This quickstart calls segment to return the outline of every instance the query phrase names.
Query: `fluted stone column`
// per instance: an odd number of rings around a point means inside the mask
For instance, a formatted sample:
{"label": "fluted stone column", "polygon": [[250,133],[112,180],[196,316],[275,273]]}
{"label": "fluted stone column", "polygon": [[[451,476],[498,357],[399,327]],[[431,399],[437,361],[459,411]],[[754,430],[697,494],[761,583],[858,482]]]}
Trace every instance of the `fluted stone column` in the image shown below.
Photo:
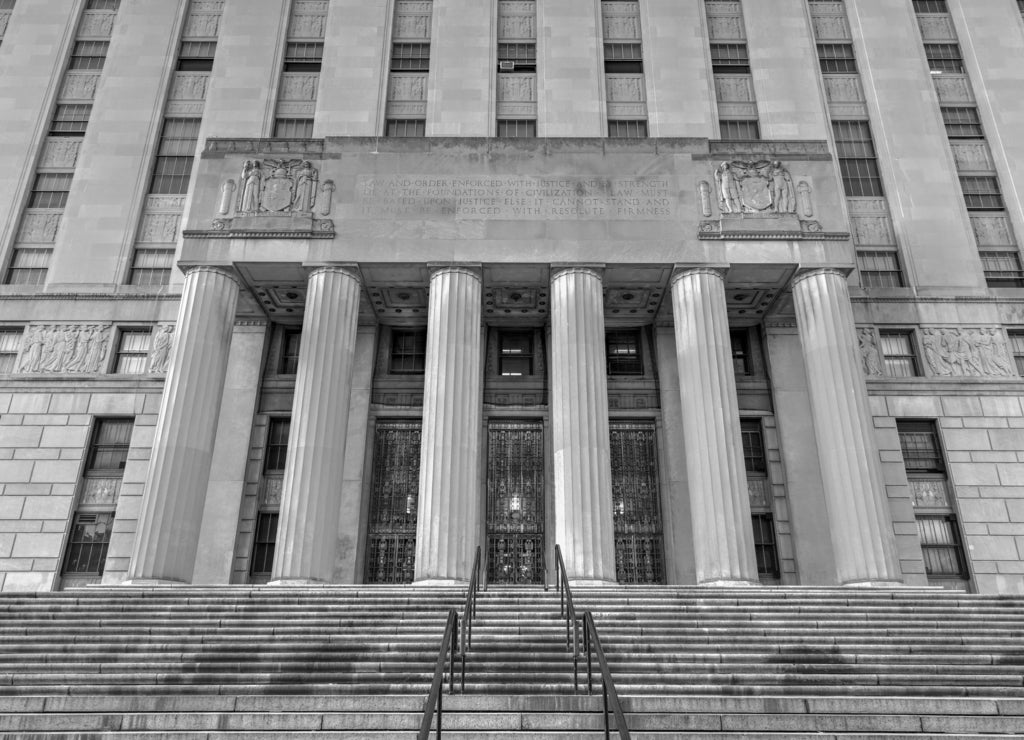
{"label": "fluted stone column", "polygon": [[162,397],[128,576],[129,583],[155,582],[188,583],[192,578],[220,411],[239,289],[236,279],[228,270],[200,265],[189,270],[185,278],[177,321],[177,334]]}
{"label": "fluted stone column", "polygon": [[589,267],[576,266],[554,270],[551,282],[551,407],[554,461],[555,517],[555,540],[561,547],[568,575],[573,581],[616,582],[615,545],[612,510],[609,427],[602,278],[600,271]]}
{"label": "fluted stone column", "polygon": [[741,437],[737,394],[732,362],[723,270],[707,267],[680,270],[672,279],[672,294],[688,483],[697,581],[708,585],[738,585],[758,581]]}
{"label": "fluted stone column", "polygon": [[480,477],[480,442],[482,430],[482,342],[481,337],[482,281],[478,270],[467,266],[445,266],[434,271],[430,282],[419,485],[415,581],[443,583],[469,579],[480,526],[480,502],[483,494]]}
{"label": "fluted stone column", "polygon": [[299,359],[297,370],[272,579],[277,585],[332,581],[339,518],[352,379],[353,359],[357,330],[361,280],[355,272],[339,265],[317,268],[309,275]]}
{"label": "fluted stone column", "polygon": [[839,270],[817,269],[800,275],[793,282],[793,292],[823,481],[838,578],[843,585],[895,585],[901,577],[877,448],[874,439],[866,386],[856,348],[857,342],[846,278]]}

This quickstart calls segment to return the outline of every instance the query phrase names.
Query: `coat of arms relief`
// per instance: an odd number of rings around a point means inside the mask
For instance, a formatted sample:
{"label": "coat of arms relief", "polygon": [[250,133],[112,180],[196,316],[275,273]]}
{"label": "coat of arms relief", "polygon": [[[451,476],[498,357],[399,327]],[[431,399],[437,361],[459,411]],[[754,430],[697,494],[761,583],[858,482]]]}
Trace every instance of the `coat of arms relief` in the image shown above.
{"label": "coat of arms relief", "polygon": [[[308,160],[296,159],[251,159],[244,162],[238,184],[231,178],[222,185],[219,213],[222,218],[214,219],[215,230],[251,230],[255,227],[262,231],[333,231],[333,222],[317,216],[330,216],[335,185],[332,180],[320,181],[320,171]],[[283,221],[268,221],[280,217],[287,217],[295,223]]]}
{"label": "coat of arms relief", "polygon": [[[712,202],[717,201],[720,221],[703,221],[700,228],[702,235],[741,231],[768,231],[786,235],[822,232],[821,225],[812,219],[814,215],[811,187],[806,180],[795,181],[788,168],[781,161],[764,159],[755,161],[723,161],[714,169],[714,187],[705,180],[699,184],[701,211],[706,218],[712,216]],[[737,223],[748,218],[757,218],[759,223],[744,225]]]}

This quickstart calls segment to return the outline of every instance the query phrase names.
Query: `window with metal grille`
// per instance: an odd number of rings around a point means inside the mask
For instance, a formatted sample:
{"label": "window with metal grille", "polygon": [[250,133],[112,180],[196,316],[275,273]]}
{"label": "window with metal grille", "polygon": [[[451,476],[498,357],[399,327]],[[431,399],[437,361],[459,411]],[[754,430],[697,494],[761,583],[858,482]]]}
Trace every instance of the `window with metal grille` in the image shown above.
{"label": "window with metal grille", "polygon": [[[1019,375],[1024,376],[1024,331],[1017,330],[1008,332],[1011,353],[1014,359],[1017,371]],[[20,331],[18,335],[20,341]]]}
{"label": "window with metal grille", "polygon": [[69,575],[102,575],[105,563],[114,517],[114,512],[76,513],[72,526],[64,564],[63,573]]}
{"label": "window with metal grille", "polygon": [[710,48],[713,74],[750,74],[750,67],[747,45],[743,43],[711,43]]}
{"label": "window with metal grille", "polygon": [[217,44],[212,41],[183,41],[180,47],[177,66],[177,71],[200,72],[207,72],[212,71]]}
{"label": "window with metal grille", "polygon": [[119,334],[115,373],[122,374],[145,374],[148,369],[148,358],[151,347],[151,329],[122,329]]}
{"label": "window with metal grille", "polygon": [[914,377],[919,375],[918,363],[911,334],[909,331],[880,331],[881,350],[887,375],[894,377]]}
{"label": "window with metal grille", "polygon": [[857,67],[852,44],[844,43],[826,43],[817,45],[817,50],[821,72],[825,74],[857,74]]}
{"label": "window with metal grille", "polygon": [[391,71],[420,72],[429,72],[430,43],[395,43],[392,48]]}
{"label": "window with metal grille", "polygon": [[647,138],[648,134],[647,126],[647,122],[642,120],[608,120],[609,138],[636,139]]}
{"label": "window with metal grille", "polygon": [[934,73],[963,73],[964,69],[961,50],[958,44],[954,43],[924,43],[926,56],[930,70]]}
{"label": "window with metal grille", "polygon": [[533,331],[501,331],[498,335],[499,374],[503,376],[527,376],[532,375],[534,354],[533,343]]}
{"label": "window with metal grille", "polygon": [[897,252],[890,250],[856,250],[857,262],[862,286],[887,288],[894,287],[904,287],[904,282]]}
{"label": "window with metal grille", "polygon": [[536,121],[532,120],[508,119],[499,119],[497,122],[497,136],[500,138],[536,138],[537,134]]}
{"label": "window with metal grille", "polygon": [[321,71],[324,44],[320,42],[287,42],[283,71],[288,72],[296,72],[317,73]]}
{"label": "window with metal grille", "polygon": [[1024,271],[1019,255],[1016,251],[1003,251],[985,250],[979,252],[987,285],[991,287],[1024,287]]}
{"label": "window with metal grille", "polygon": [[159,286],[169,284],[174,256],[174,249],[136,249],[134,256],[129,281],[130,285],[145,286]]}
{"label": "window with metal grille", "polygon": [[607,374],[611,376],[636,376],[643,375],[643,366],[641,354],[641,333],[639,329],[632,330],[618,330],[606,332],[606,352]]}
{"label": "window with metal grille", "polygon": [[756,120],[720,120],[720,136],[722,140],[760,140],[759,122]]}
{"label": "window with metal grille", "polygon": [[0,330],[0,373],[12,373],[16,371],[16,365],[18,356],[20,349],[23,332],[22,328],[17,328],[5,327]]}
{"label": "window with metal grille", "polygon": [[993,176],[959,176],[967,210],[1001,210],[1005,207],[999,185],[998,177]]}
{"label": "window with metal grille", "polygon": [[536,43],[498,43],[498,71],[502,73],[517,72],[531,72],[536,71]]}
{"label": "window with metal grille", "polygon": [[952,515],[918,515],[917,523],[926,573],[929,578],[955,578],[966,579],[969,575],[956,517]]}
{"label": "window with metal grille", "polygon": [[918,14],[933,13],[949,13],[946,0],[913,0],[913,6],[914,12]]}
{"label": "window with metal grille", "polygon": [[931,421],[901,421],[896,422],[905,469],[909,474],[920,474],[924,473],[939,474],[945,474],[946,469],[935,424]]}
{"label": "window with metal grille", "polygon": [[750,355],[750,346],[748,333],[746,329],[737,329],[735,330],[730,330],[730,338],[731,352],[733,364],[734,374],[738,376],[745,376],[751,374]]}
{"label": "window with metal grille", "polygon": [[198,135],[201,122],[201,118],[167,118],[164,122],[158,149],[150,191],[152,195],[167,194],[187,194],[198,141]]}
{"label": "window with metal grille", "polygon": [[755,555],[759,578],[776,579],[780,578],[780,572],[772,514],[767,513],[752,514],[753,538],[755,549]]}
{"label": "window with metal grille", "polygon": [[956,107],[942,106],[941,111],[947,135],[951,139],[969,139],[984,138],[984,133],[981,124],[977,108],[973,107]]}
{"label": "window with metal grille", "polygon": [[252,557],[250,563],[250,575],[258,577],[271,575],[275,550],[279,516],[278,512],[266,511],[260,511],[257,516]]}
{"label": "window with metal grille", "polygon": [[745,467],[746,472],[749,476],[765,478],[767,474],[766,458],[761,428],[761,423],[759,419],[741,419],[741,435]]}
{"label": "window with metal grille", "polygon": [[278,118],[275,123],[273,138],[299,139],[308,139],[313,137],[314,119]]}
{"label": "window with metal grille", "polygon": [[120,0],[88,0],[87,10],[118,11]]}
{"label": "window with metal grille", "polygon": [[394,329],[391,336],[390,373],[395,374],[423,374],[425,369],[426,341],[426,329],[402,330]]}
{"label": "window with metal grille", "polygon": [[92,104],[58,104],[55,109],[49,132],[50,136],[84,136],[91,113]]}
{"label": "window with metal grille", "polygon": [[877,162],[877,157],[869,124],[865,121],[833,121],[833,129],[838,157],[846,195],[852,197],[866,196],[877,197],[884,195],[882,184]]}
{"label": "window with metal grille", "polygon": [[611,74],[638,74],[643,72],[641,43],[604,43],[604,58],[605,72]]}
{"label": "window with metal grille", "polygon": [[14,285],[41,285],[45,282],[50,256],[52,250],[40,248],[21,248],[15,250],[13,254],[11,264],[6,277],[6,283]]}
{"label": "window with metal grille", "polygon": [[35,178],[28,206],[32,208],[65,208],[73,176],[73,173],[39,173]]}
{"label": "window with metal grille", "polygon": [[421,119],[389,119],[386,123],[386,128],[385,135],[388,137],[401,137],[412,138],[425,136],[425,121]]}
{"label": "window with metal grille", "polygon": [[75,43],[69,65],[70,70],[99,70],[103,69],[110,42],[102,41],[79,41]]}
{"label": "window with metal grille", "polygon": [[286,465],[288,440],[290,431],[290,417],[276,417],[270,419],[269,423],[266,449],[264,461],[264,473],[271,474],[283,474]]}
{"label": "window with metal grille", "polygon": [[285,329],[283,333],[282,342],[281,358],[279,368],[279,374],[286,375],[292,375],[296,374],[298,366],[302,334],[300,329]]}

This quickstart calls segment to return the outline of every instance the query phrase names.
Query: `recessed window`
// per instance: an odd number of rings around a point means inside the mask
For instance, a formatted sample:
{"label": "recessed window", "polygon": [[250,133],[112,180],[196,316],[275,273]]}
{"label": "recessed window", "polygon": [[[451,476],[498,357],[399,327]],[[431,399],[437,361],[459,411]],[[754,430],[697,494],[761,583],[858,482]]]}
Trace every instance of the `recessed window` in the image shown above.
{"label": "recessed window", "polygon": [[759,419],[741,419],[741,435],[745,467],[746,473],[750,476],[764,478],[767,474],[766,459],[761,428],[761,423]]}
{"label": "recessed window", "polygon": [[924,43],[926,56],[930,70],[934,73],[963,73],[964,69],[961,50],[958,44],[954,43]]}
{"label": "recessed window", "polygon": [[429,72],[430,43],[395,43],[392,48],[391,71],[404,72]]}
{"label": "recessed window", "polygon": [[134,420],[130,418],[118,418],[97,420],[92,442],[86,460],[85,476],[109,477],[122,475],[127,461]]}
{"label": "recessed window", "polygon": [[269,576],[272,570],[276,545],[276,536],[278,528],[279,513],[275,511],[259,511],[257,517],[257,521],[254,534],[254,542],[252,558],[250,564],[250,575],[255,576]]}
{"label": "recessed window", "polygon": [[931,13],[949,13],[946,0],[913,0],[913,6],[914,12],[918,14]]}
{"label": "recessed window", "polygon": [[174,249],[137,249],[134,254],[129,283],[138,286],[161,286],[169,284],[171,272],[173,265]]}
{"label": "recessed window", "polygon": [[388,137],[397,137],[416,138],[425,136],[425,121],[421,119],[389,119],[386,123],[385,135]]}
{"label": "recessed window", "polygon": [[286,375],[292,375],[296,374],[298,366],[301,342],[301,330],[297,329],[286,329],[283,333],[282,340],[281,359],[279,367],[279,374]]}
{"label": "recessed window", "polygon": [[393,329],[391,336],[390,373],[395,374],[423,374],[425,370],[426,342],[426,329],[407,330],[401,329]]}
{"label": "recessed window", "polygon": [[833,131],[845,192],[848,197],[880,197],[884,194],[877,162],[877,157],[869,124],[865,121],[833,121]]}
{"label": "recessed window", "polygon": [[264,473],[279,474],[284,473],[287,457],[287,449],[290,430],[290,418],[275,417],[270,419],[264,463]]}
{"label": "recessed window", "polygon": [[857,67],[852,44],[838,43],[828,43],[824,44],[816,44],[821,72],[825,74],[857,74]]}
{"label": "recessed window", "polygon": [[759,122],[756,120],[721,120],[719,124],[720,126],[720,136],[722,140],[739,140],[743,141],[760,140]]}
{"label": "recessed window", "polygon": [[973,139],[984,138],[984,135],[977,108],[973,107],[954,107],[942,106],[941,111],[947,135],[951,139]]}
{"label": "recessed window", "polygon": [[641,44],[637,43],[604,43],[604,60],[605,72],[609,74],[639,74],[643,72]]}
{"label": "recessed window", "polygon": [[90,118],[92,106],[91,104],[60,104],[56,106],[49,132],[50,136],[84,136]]}
{"label": "recessed window", "polygon": [[609,138],[632,139],[638,139],[647,138],[648,135],[647,122],[643,120],[609,120],[608,124]]}
{"label": "recessed window", "polygon": [[29,202],[29,208],[46,208],[59,209],[65,207],[73,177],[73,173],[41,173],[36,176]]}
{"label": "recessed window", "polygon": [[19,248],[14,250],[10,267],[7,276],[6,283],[14,285],[41,285],[45,282],[50,256],[52,250],[35,248]]}
{"label": "recessed window", "polygon": [[759,578],[772,580],[780,578],[780,571],[775,536],[773,517],[771,513],[752,513],[752,521],[754,549]]}
{"label": "recessed window", "polygon": [[1017,288],[1024,287],[1024,271],[1019,254],[1015,251],[984,250],[979,252],[986,281],[989,287],[1010,287]]}
{"label": "recessed window", "polygon": [[713,74],[750,74],[749,56],[746,43],[711,43],[710,48]]}
{"label": "recessed window", "polygon": [[120,0],[88,0],[86,10],[109,11],[118,11]]}
{"label": "recessed window", "polygon": [[283,72],[291,72],[319,73],[321,69],[324,44],[319,42],[288,42],[286,49]]}
{"label": "recessed window", "polygon": [[1010,346],[1010,351],[1014,359],[1017,371],[1019,375],[1024,376],[1024,331],[1008,331],[1008,335]]}
{"label": "recessed window", "polygon": [[149,194],[158,195],[163,194],[182,195],[187,194],[197,146],[199,130],[201,123],[201,118],[169,118],[164,121]]}
{"label": "recessed window", "polygon": [[730,330],[730,339],[731,351],[734,373],[738,376],[744,376],[752,374],[750,350],[749,334],[746,329],[738,329],[736,330]]}
{"label": "recessed window", "polygon": [[71,530],[63,572],[68,575],[102,575],[108,549],[115,512],[84,512],[76,514]]}
{"label": "recessed window", "polygon": [[181,43],[177,67],[177,71],[194,72],[207,72],[212,71],[217,44],[211,41],[187,41]]}
{"label": "recessed window", "polygon": [[536,138],[537,134],[536,124],[536,120],[502,119],[497,120],[497,134],[498,138]]}
{"label": "recessed window", "polygon": [[145,374],[148,369],[148,358],[151,346],[151,329],[125,329],[120,332],[118,344],[115,373],[122,374]]}
{"label": "recessed window", "polygon": [[881,348],[887,375],[891,377],[914,377],[920,375],[912,337],[910,331],[880,331]]}
{"label": "recessed window", "polygon": [[275,122],[273,138],[297,139],[307,139],[312,138],[314,122],[313,119],[279,118]]}
{"label": "recessed window", "polygon": [[959,176],[966,206],[969,211],[978,210],[1003,210],[1004,204],[997,177],[993,176]]}
{"label": "recessed window", "polygon": [[23,334],[23,328],[4,328],[0,329],[0,373],[13,373],[17,369],[16,365]]}
{"label": "recessed window", "polygon": [[606,350],[607,372],[609,376],[638,376],[643,374],[643,366],[641,356],[641,330],[615,330],[606,333]]}
{"label": "recessed window", "polygon": [[904,286],[904,282],[897,252],[893,250],[856,250],[857,262],[862,286],[887,288]]}
{"label": "recessed window", "polygon": [[498,69],[499,73],[523,72],[536,72],[536,45],[532,43],[498,43]]}
{"label": "recessed window", "polygon": [[78,41],[74,46],[69,66],[70,70],[101,70],[104,66],[105,60],[109,47],[109,42],[103,41]]}
{"label": "recessed window", "polygon": [[499,374],[503,376],[528,376],[533,374],[533,360],[534,356],[532,331],[501,331],[498,336]]}

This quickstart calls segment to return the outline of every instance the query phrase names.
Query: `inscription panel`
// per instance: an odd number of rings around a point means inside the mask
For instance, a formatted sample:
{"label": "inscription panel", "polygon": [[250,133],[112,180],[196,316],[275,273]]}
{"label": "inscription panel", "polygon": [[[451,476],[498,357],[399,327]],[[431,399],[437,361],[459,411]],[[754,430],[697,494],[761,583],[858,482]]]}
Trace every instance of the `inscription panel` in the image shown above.
{"label": "inscription panel", "polygon": [[576,177],[566,176],[539,177],[522,175],[504,176],[474,176],[394,175],[390,176],[359,176],[356,188],[356,206],[358,215],[364,218],[450,219],[547,220],[605,219],[616,220],[658,220],[675,218],[677,198],[667,177],[660,176],[625,178]]}

